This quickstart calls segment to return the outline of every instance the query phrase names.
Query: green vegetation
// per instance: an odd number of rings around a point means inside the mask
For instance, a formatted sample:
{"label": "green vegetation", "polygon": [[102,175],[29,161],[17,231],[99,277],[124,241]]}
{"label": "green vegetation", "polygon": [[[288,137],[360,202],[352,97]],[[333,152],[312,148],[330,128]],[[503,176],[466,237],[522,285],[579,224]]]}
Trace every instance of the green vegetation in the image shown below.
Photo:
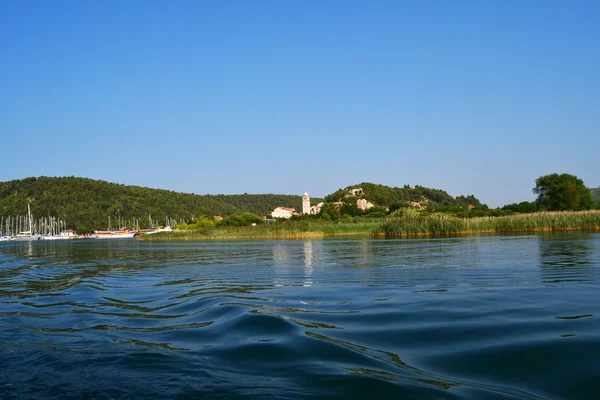
{"label": "green vegetation", "polygon": [[584,185],[583,181],[575,176],[568,174],[558,174],[554,173],[540,177],[536,181],[536,186],[532,191],[539,196],[536,201],[541,208],[552,211],[567,210],[586,210],[594,208],[594,204],[591,191]]}
{"label": "green vegetation", "polygon": [[[283,237],[359,233],[365,233],[392,236],[415,235],[440,235],[467,232],[491,232],[566,229],[597,229],[596,214],[551,214],[543,211],[584,210],[594,207],[594,199],[600,202],[600,189],[588,190],[581,180],[570,174],[552,174],[538,178],[533,191],[539,196],[535,202],[522,202],[491,210],[472,195],[452,197],[444,191],[417,186],[391,187],[369,183],[364,183],[339,190],[327,196],[319,214],[295,216],[288,220],[266,221],[262,218],[279,205],[301,209],[301,196],[283,195],[198,195],[110,183],[102,181],[73,177],[57,178],[39,177],[0,183],[0,217],[24,215],[29,204],[35,217],[52,215],[68,222],[68,227],[81,233],[106,227],[109,215],[115,228],[123,220],[137,220],[141,229],[148,226],[148,214],[159,220],[169,217],[177,222],[175,233],[155,235],[151,239],[176,239],[234,237]],[[375,205],[363,211],[357,205],[357,200]],[[349,189],[360,188],[361,192],[350,194]],[[214,218],[215,214],[223,216],[223,220]],[[313,198],[312,205],[322,200]]]}
{"label": "green vegetation", "polygon": [[0,217],[23,215],[27,213],[27,205],[30,204],[32,213],[35,217],[54,216],[66,221],[69,227],[81,233],[107,227],[107,219],[109,215],[115,228],[119,219],[124,220],[137,218],[142,228],[149,226],[148,215],[163,222],[167,216],[180,222],[190,221],[200,216],[212,217],[216,215],[229,216],[247,212],[263,216],[278,206],[301,208],[302,196],[263,194],[224,195],[200,195],[179,193],[171,191],[124,185],[83,178],[67,177],[38,177],[0,183]]}
{"label": "green vegetation", "polygon": [[296,220],[292,221],[284,221],[273,224],[241,227],[223,226],[208,228],[204,228],[166,233],[162,233],[140,237],[141,240],[190,240],[223,239],[266,238],[290,238],[313,237],[358,234],[362,234],[373,235],[382,233],[383,220],[375,220],[358,222],[339,223],[335,223],[305,220]]}
{"label": "green vegetation", "polygon": [[411,208],[404,208],[404,215],[372,220],[355,218],[348,221],[335,223],[316,220],[299,220],[281,221],[275,224],[256,226],[234,227],[229,226],[209,227],[169,233],[164,233],[141,237],[142,240],[187,240],[265,238],[295,238],[361,234],[390,237],[443,236],[465,234],[518,232],[516,233],[569,230],[600,230],[600,210],[583,211],[543,212],[527,214],[519,214],[494,217],[482,217],[462,218],[441,214],[431,215],[423,214]]}
{"label": "green vegetation", "polygon": [[[555,209],[591,209],[591,191],[584,186],[582,181],[569,174],[553,174],[538,178],[533,191],[538,194],[538,201],[508,205],[500,209],[489,209],[472,196],[452,198],[444,192],[418,187],[391,188],[367,183],[339,190],[327,196],[319,214],[298,216],[269,225],[258,227],[230,228],[206,228],[153,236],[150,240],[187,240],[221,238],[254,238],[305,237],[360,233],[386,237],[437,236],[478,233],[552,231],[557,230],[600,230],[600,211],[570,211],[546,212]],[[390,207],[376,206],[364,211],[358,208],[356,203],[359,198],[382,204],[388,203]],[[410,201],[418,196],[425,205],[413,206]],[[361,188],[363,192],[350,195],[349,188]]]}
{"label": "green vegetation", "polygon": [[455,206],[465,208],[470,205],[480,208],[482,207],[486,208],[474,195],[452,197],[446,192],[442,190],[428,188],[417,185],[413,187],[406,185],[401,188],[382,185],[365,182],[360,184],[349,186],[344,189],[339,189],[333,193],[325,197],[325,201],[330,202],[338,201],[348,194],[348,190],[352,188],[362,188],[364,193],[364,197],[375,205],[387,207],[397,203],[420,202],[427,204],[432,204],[443,206]]}

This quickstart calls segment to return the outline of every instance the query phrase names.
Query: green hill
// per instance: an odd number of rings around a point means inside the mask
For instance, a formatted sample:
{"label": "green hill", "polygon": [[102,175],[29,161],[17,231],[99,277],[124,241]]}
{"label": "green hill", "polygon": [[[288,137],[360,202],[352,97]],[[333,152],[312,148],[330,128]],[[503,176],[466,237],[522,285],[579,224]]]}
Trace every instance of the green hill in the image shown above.
{"label": "green hill", "polygon": [[338,201],[348,193],[349,189],[356,188],[362,188],[363,192],[362,197],[376,205],[389,207],[392,204],[396,203],[419,202],[423,204],[431,203],[443,206],[456,206],[465,208],[469,205],[480,207],[484,206],[474,195],[453,197],[443,190],[433,189],[420,186],[411,187],[407,185],[403,187],[393,187],[365,182],[360,184],[349,186],[344,189],[340,189],[325,197],[326,201]]}
{"label": "green hill", "polygon": [[163,222],[166,216],[177,220],[186,219],[202,215],[210,216],[217,215],[226,216],[241,212],[251,212],[258,215],[266,215],[279,205],[301,209],[302,196],[293,195],[259,194],[225,195],[200,195],[180,193],[164,190],[118,184],[84,178],[68,177],[34,177],[0,183],[0,217],[23,215],[27,213],[28,203],[34,217],[53,216],[58,217],[66,221],[69,227],[81,232],[107,227],[107,217],[110,216],[116,227],[117,218],[128,219],[138,218],[142,227],[148,225],[148,215]]}

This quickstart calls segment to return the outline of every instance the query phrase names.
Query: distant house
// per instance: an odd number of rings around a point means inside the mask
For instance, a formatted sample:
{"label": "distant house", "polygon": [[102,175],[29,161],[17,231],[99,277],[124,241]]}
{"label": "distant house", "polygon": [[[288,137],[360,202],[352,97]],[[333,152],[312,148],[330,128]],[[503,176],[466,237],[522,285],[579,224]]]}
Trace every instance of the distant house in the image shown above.
{"label": "distant house", "polygon": [[410,203],[412,207],[418,210],[424,210],[425,208],[426,207],[422,206],[420,202],[412,202]]}
{"label": "distant house", "polygon": [[216,220],[222,221],[223,219],[223,217],[219,216],[214,216],[213,218]]}
{"label": "distant house", "polygon": [[473,209],[474,208],[476,207],[471,204],[470,203],[467,207],[467,208],[469,211]]}
{"label": "distant house", "polygon": [[341,201],[336,201],[338,202],[333,202],[334,211],[339,211],[339,210],[342,206],[344,203]]}
{"label": "distant house", "polygon": [[365,200],[367,199],[358,199],[357,202],[357,208],[358,208],[364,211],[369,209],[373,207],[375,205]]}
{"label": "distant house", "polygon": [[294,215],[298,215],[298,214],[294,208],[291,208],[279,206],[280,207],[275,208],[271,215],[272,218],[290,218]]}
{"label": "distant house", "polygon": [[353,196],[362,196],[364,193],[362,188],[352,188],[354,189],[349,189],[347,195],[344,197]]}
{"label": "distant house", "polygon": [[315,215],[315,214],[319,214],[321,211],[322,206],[324,205],[324,202],[321,202],[314,206],[311,206],[310,209],[310,214]]}

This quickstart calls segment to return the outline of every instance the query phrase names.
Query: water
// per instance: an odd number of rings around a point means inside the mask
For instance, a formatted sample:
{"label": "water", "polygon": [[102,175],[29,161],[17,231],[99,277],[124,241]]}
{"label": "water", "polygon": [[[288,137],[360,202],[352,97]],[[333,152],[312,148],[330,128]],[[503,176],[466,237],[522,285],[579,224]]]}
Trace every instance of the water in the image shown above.
{"label": "water", "polygon": [[600,278],[600,234],[571,234],[526,236],[493,236],[413,240],[376,240],[365,238],[286,241],[232,241],[164,243],[135,241],[0,243],[0,399],[307,398],[536,399],[591,399],[600,397],[600,304],[598,297]]}

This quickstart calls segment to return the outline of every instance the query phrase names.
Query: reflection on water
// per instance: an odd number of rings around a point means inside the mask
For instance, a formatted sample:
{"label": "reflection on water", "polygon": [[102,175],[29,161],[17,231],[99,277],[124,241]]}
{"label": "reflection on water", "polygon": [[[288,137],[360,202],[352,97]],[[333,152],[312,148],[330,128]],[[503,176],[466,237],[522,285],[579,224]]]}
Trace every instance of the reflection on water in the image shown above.
{"label": "reflection on water", "polygon": [[305,240],[304,243],[304,262],[305,268],[304,272],[305,274],[305,278],[304,287],[308,287],[312,286],[312,281],[311,279],[313,271],[312,261],[313,259],[313,249],[312,240]]}
{"label": "reflection on water", "polygon": [[594,242],[587,235],[575,233],[566,239],[562,236],[540,236],[538,242],[541,273],[542,281],[547,283],[568,282],[573,281],[582,282],[591,280],[591,275],[596,271],[596,266],[592,258]]}
{"label": "reflection on water", "polygon": [[536,236],[478,236],[445,239],[375,240],[367,238],[304,240],[179,242],[81,242],[0,243],[0,399],[41,398],[65,399],[94,398],[362,398],[396,398],[481,399],[595,398],[599,391],[597,355],[600,351],[600,304],[596,300],[599,285],[600,234],[565,234]]}

